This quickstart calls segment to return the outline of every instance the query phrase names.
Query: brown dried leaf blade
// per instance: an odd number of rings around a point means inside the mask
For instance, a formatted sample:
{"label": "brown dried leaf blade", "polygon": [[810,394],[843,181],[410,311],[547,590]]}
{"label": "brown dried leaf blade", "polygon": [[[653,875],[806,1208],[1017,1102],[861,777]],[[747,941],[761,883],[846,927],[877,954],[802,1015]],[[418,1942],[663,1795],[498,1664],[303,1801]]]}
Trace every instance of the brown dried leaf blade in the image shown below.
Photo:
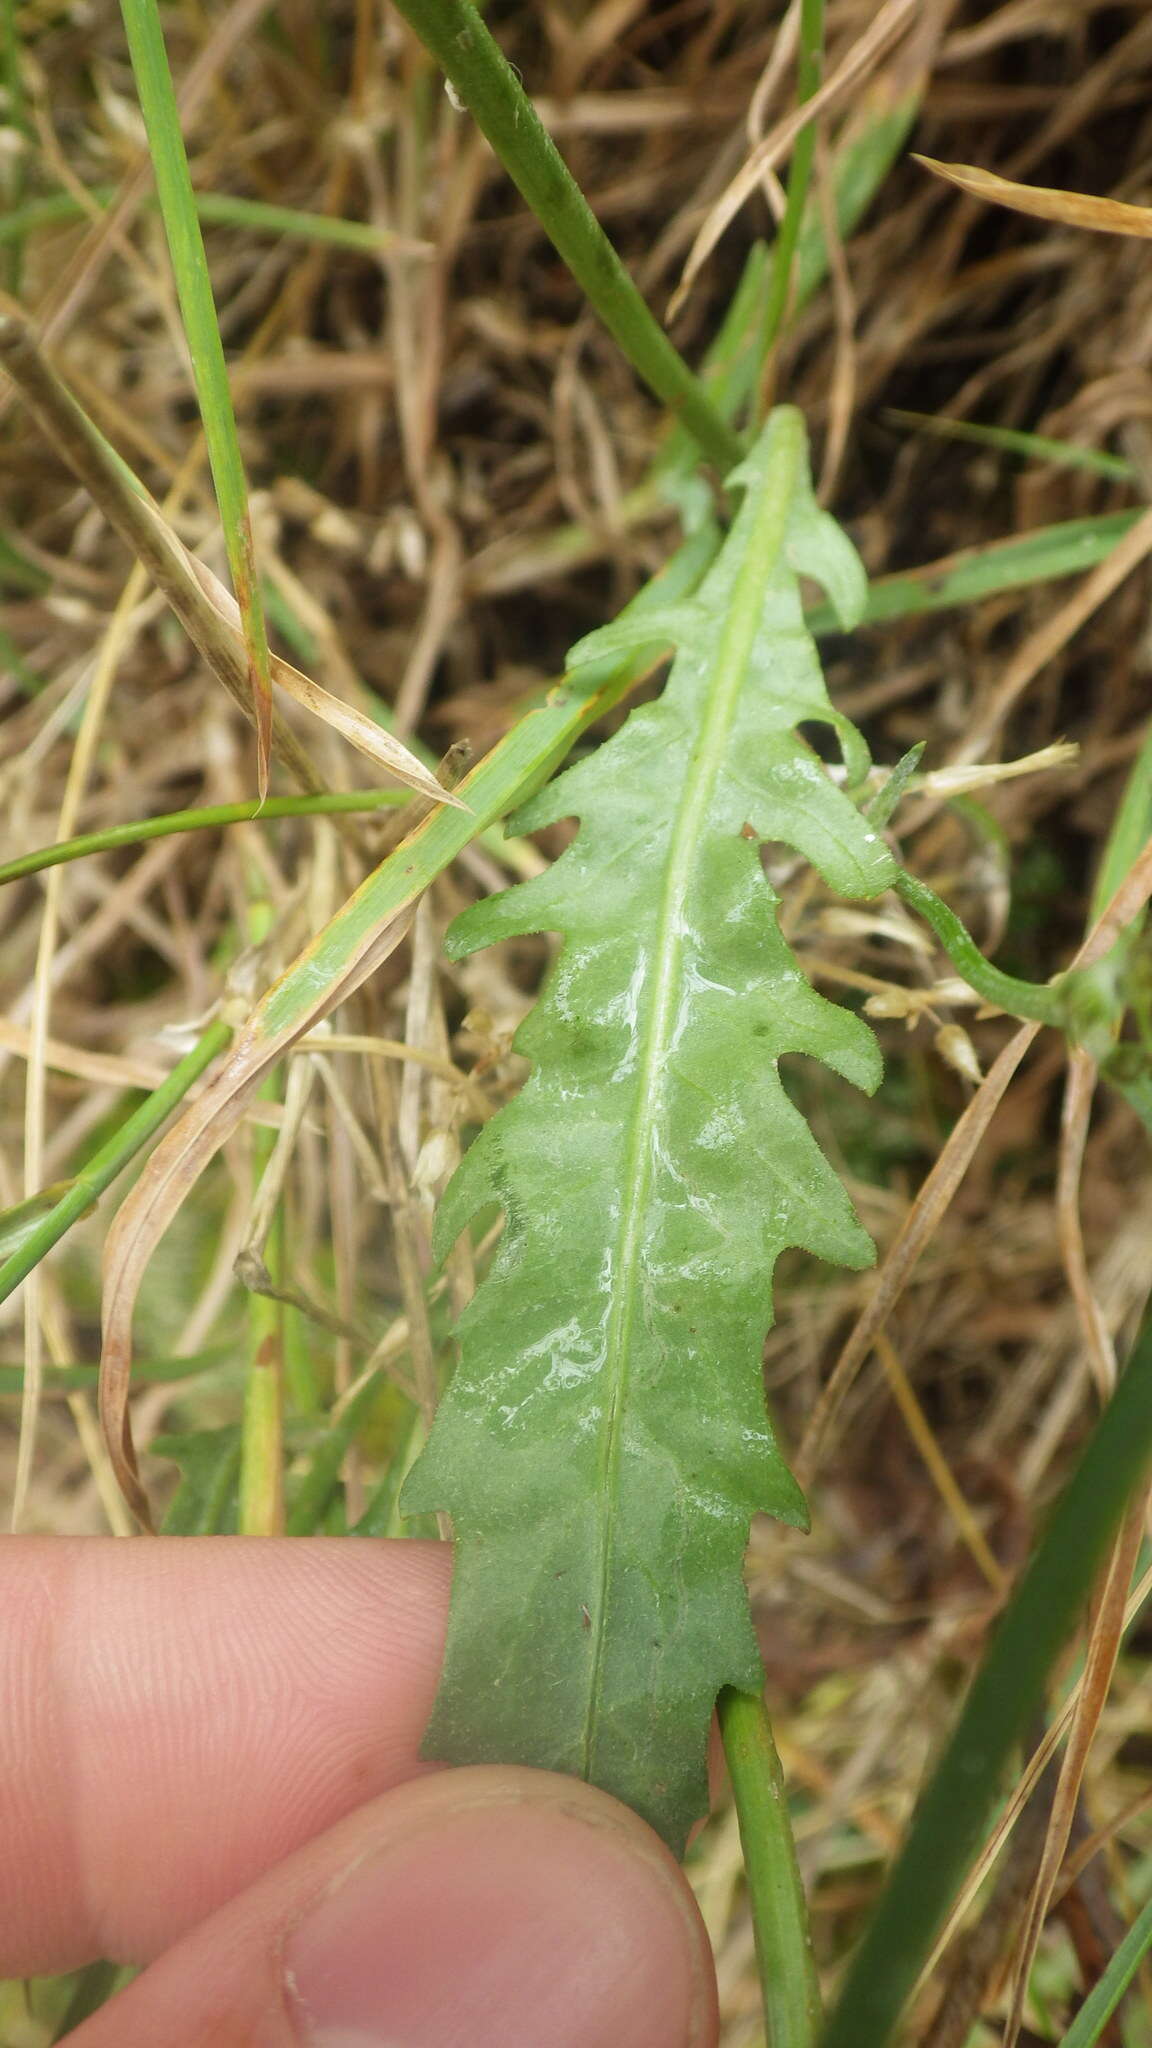
{"label": "brown dried leaf blade", "polygon": [[1038,218],[1094,231],[1151,239],[1152,235],[1152,208],[1137,206],[1105,197],[1014,182],[977,166],[943,162],[913,152],[914,161],[971,196]]}
{"label": "brown dried leaf blade", "polygon": [[[203,1169],[237,1127],[262,1078],[293,1044],[356,989],[398,945],[409,928],[415,906],[409,903],[369,935],[337,976],[321,984],[313,998],[298,1006],[288,1025],[273,1033],[265,1028],[269,998],[283,988],[281,982],[265,995],[243,1027],[222,1069],[156,1148],[109,1230],[103,1261],[103,1321],[99,1387],[100,1420],[116,1478],[131,1509],[146,1530],[154,1528],[149,1504],[140,1480],[128,1405],[131,1378],[133,1313],[142,1278],[154,1249]],[[288,971],[305,986],[320,934]]]}

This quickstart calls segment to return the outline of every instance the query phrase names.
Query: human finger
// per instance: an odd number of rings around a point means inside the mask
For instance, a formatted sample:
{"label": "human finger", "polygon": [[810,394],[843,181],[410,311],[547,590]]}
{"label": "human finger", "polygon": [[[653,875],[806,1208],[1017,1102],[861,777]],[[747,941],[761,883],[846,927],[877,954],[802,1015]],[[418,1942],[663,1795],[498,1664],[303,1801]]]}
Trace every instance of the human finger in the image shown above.
{"label": "human finger", "polygon": [[68,2040],[68,2048],[316,2048],[679,2048],[712,2048],[716,2038],[716,1993],[706,1933],[682,1872],[648,1826],[608,1796],[583,1783],[525,1769],[493,1766],[446,1772],[409,1782],[353,1814],[288,1858],[180,1941]]}
{"label": "human finger", "polygon": [[451,1563],[448,1548],[435,1543],[308,1539],[118,1539],[0,1538],[0,1842],[0,1976],[70,1970],[94,1956],[140,1961],[157,1953],[277,1861],[372,1796],[428,1770],[417,1758],[442,1659]]}

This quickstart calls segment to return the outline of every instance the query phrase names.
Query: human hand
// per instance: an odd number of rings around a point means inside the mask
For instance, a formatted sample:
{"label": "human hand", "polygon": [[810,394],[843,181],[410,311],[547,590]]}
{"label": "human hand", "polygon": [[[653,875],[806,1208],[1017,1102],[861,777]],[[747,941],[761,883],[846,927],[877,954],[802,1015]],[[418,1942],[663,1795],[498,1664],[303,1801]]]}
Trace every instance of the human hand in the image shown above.
{"label": "human hand", "polygon": [[0,1538],[0,1977],[70,1970],[97,1956],[149,1965],[125,1991],[68,2037],[70,2048],[496,2048],[712,2048],[717,2007],[708,1940],[685,1879],[657,1837],[622,1805],[578,1781],[510,1766],[444,1770],[417,1759],[442,1656],[450,1567],[449,1551],[436,1543],[220,1538],[135,1540]]}

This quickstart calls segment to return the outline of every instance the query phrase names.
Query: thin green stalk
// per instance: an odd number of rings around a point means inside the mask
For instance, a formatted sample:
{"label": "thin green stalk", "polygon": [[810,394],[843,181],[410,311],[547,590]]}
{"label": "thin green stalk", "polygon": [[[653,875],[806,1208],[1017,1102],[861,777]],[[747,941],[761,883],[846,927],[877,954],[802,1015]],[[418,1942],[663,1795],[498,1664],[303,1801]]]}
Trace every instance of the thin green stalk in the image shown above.
{"label": "thin green stalk", "polygon": [[[365,222],[280,206],[231,194],[199,192],[192,194],[197,214],[201,222],[235,227],[255,233],[279,236],[354,250],[374,257],[406,240],[394,231]],[[80,201],[69,194],[61,193],[34,200],[0,217],[0,246],[16,241],[40,227],[85,220],[89,217]],[[116,195],[115,187],[89,188],[88,199],[98,208],[109,208]],[[422,246],[407,242],[408,249]]]}
{"label": "thin green stalk", "polygon": [[271,1536],[283,1533],[283,1307],[279,1301],[255,1292],[249,1301],[249,1331],[250,1353],[244,1391],[237,1526],[240,1535]]}
{"label": "thin green stalk", "polygon": [[191,365],[234,589],[243,624],[259,744],[259,793],[265,795],[271,746],[272,683],[265,620],[255,561],[245,478],[225,358],[162,28],[155,0],[122,0],[122,11],[191,360]]}
{"label": "thin green stalk", "polygon": [[231,1028],[219,1019],[211,1024],[189,1053],[92,1158],[49,1211],[0,1268],[0,1302],[4,1301],[73,1225],[93,1208],[102,1194],[161,1127],[197,1079],[231,1040]]}
{"label": "thin green stalk", "polygon": [[267,799],[262,806],[257,800],[189,809],[110,827],[35,850],[0,866],[0,886],[76,859],[178,833],[220,827],[247,821],[361,812],[402,805],[411,798],[408,789],[363,789],[352,791]]}
{"label": "thin green stalk", "polygon": [[1152,1316],[1147,1317],[1110,1403],[1099,1419],[1037,1549],[1002,1616],[946,1750],[916,1808],[911,1831],[848,1975],[822,2041],[822,2048],[887,2048],[907,1998],[916,1982],[952,1900],[988,1832],[1008,1761],[1042,1704],[1055,1662],[1075,1629],[1117,1529],[1152,1460]]}
{"label": "thin green stalk", "polygon": [[1094,2048],[1102,2037],[1108,2022],[1132,1981],[1141,1962],[1152,1947],[1152,1900],[1149,1900],[1127,1933],[1060,2043],[1060,2048]]}
{"label": "thin green stalk", "polygon": [[[795,256],[809,191],[817,137],[816,123],[810,121],[798,132],[792,151],[785,210],[775,242],[769,290],[761,337],[763,357],[769,356],[787,309]],[[801,106],[811,98],[820,86],[823,56],[824,0],[801,0],[797,78],[797,101]]]}
{"label": "thin green stalk", "polygon": [[988,1002],[1014,1016],[1059,1026],[1066,1016],[1068,990],[1076,975],[1074,971],[1050,984],[1033,984],[1004,973],[985,958],[956,914],[923,882],[900,870],[894,884],[895,893],[925,918],[959,974]]}
{"label": "thin green stalk", "polygon": [[600,226],[515,73],[469,0],[396,0],[400,11],[437,61],[581,287],[587,299],[638,374],[692,434],[707,458],[724,472],[740,460],[743,445],[714,408],[703,387],[660,327]]}
{"label": "thin green stalk", "polygon": [[821,2019],[821,2005],[805,1898],[796,1858],[783,1774],[764,1702],[761,1698],[725,1687],[718,1700],[717,1713],[736,1804],[753,1925],[764,2012],[766,2048],[814,2048]]}

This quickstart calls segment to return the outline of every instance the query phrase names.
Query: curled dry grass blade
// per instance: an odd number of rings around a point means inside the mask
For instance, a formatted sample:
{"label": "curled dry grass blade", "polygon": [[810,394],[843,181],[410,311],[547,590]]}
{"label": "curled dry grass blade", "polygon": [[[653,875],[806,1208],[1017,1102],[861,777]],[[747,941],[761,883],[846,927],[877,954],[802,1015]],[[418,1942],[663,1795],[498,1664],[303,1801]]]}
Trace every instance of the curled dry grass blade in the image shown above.
{"label": "curled dry grass blade", "polygon": [[[147,1497],[141,1484],[132,1435],[128,1399],[131,1375],[131,1331],[134,1306],[142,1275],[159,1240],[201,1172],[235,1128],[261,1081],[290,1047],[360,985],[402,940],[414,915],[414,901],[346,946],[338,971],[316,974],[315,965],[334,927],[319,935],[257,1006],[236,1039],[220,1072],[156,1149],[113,1224],[106,1243],[103,1267],[102,1347],[99,1390],[100,1420],[117,1480],[131,1509],[147,1531],[153,1526]],[[289,1019],[268,1025],[278,991],[290,980],[299,994]],[[348,930],[355,897],[332,924]]]}
{"label": "curled dry grass blade", "polygon": [[[271,678],[294,700],[341,734],[348,742],[422,796],[459,808],[467,808],[409,749],[377,723],[326,690],[279,656],[270,656]],[[233,596],[205,564],[184,549],[188,567],[219,618],[239,637],[241,626],[239,608]]]}
{"label": "curled dry grass blade", "polygon": [[1116,1382],[1116,1361],[1114,1347],[1091,1283],[1080,1213],[1080,1184],[1082,1167],[1098,1073],[1097,1063],[1083,1046],[1070,1050],[1061,1117],[1061,1132],[1056,1197],[1056,1217],[1063,1264],[1097,1392],[1102,1401],[1107,1399]]}

